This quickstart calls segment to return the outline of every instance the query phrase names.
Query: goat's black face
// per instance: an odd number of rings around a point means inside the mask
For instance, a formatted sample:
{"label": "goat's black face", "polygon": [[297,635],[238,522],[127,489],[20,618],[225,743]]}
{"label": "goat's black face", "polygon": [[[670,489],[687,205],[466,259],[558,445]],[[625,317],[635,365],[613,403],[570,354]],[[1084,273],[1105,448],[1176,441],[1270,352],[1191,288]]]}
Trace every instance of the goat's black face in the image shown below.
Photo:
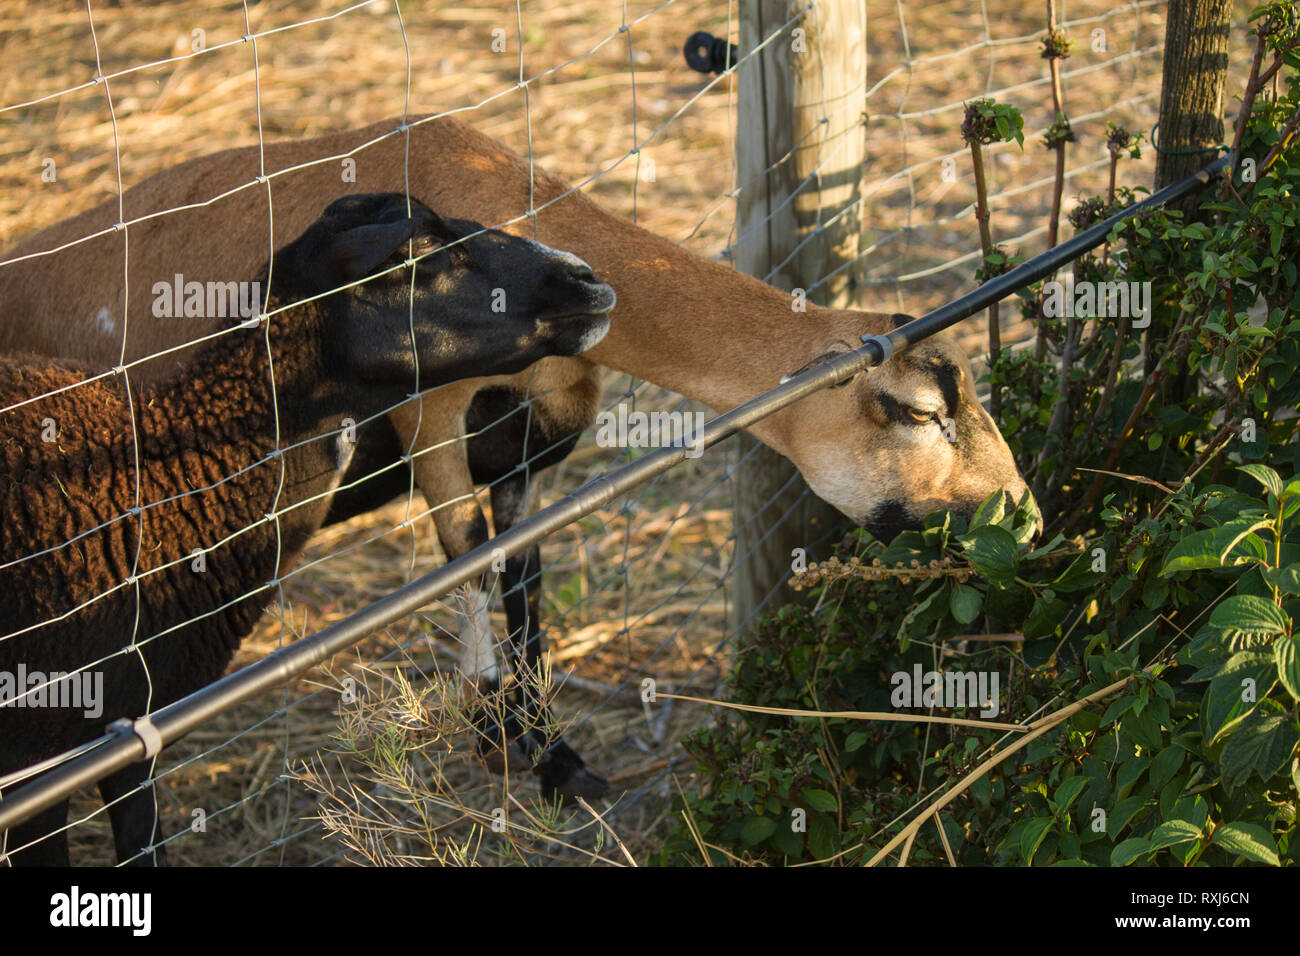
{"label": "goat's black face", "polygon": [[[280,289],[303,298],[374,276],[332,297],[333,335],[338,357],[358,379],[375,384],[421,390],[461,378],[515,373],[547,355],[576,355],[598,342],[607,333],[615,292],[597,279],[588,265],[573,255],[466,221],[441,219],[421,203],[398,193],[349,196],[332,203],[302,238],[282,252],[295,258],[290,273],[306,277],[312,288]],[[394,269],[413,259],[415,265]]]}

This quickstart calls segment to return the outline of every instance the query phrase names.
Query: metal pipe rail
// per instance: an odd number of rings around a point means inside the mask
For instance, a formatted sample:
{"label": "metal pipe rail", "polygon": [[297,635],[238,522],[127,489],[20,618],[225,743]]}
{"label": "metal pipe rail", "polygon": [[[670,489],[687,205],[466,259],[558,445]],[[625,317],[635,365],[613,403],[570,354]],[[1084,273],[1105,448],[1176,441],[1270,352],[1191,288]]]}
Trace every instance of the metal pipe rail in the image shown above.
{"label": "metal pipe rail", "polygon": [[[586,484],[564,498],[448,564],[408,584],[375,603],[137,721],[134,727],[116,727],[85,750],[0,800],[0,832],[7,829],[135,761],[151,758],[161,747],[176,741],[199,725],[251,697],[282,684],[378,630],[422,608],[458,586],[488,571],[498,556],[516,554],[684,460],[686,446],[663,447]],[[949,327],[1047,275],[1105,241],[1112,228],[1126,220],[1204,188],[1227,167],[1226,155],[1188,178],[1156,192],[1067,241],[986,282],[977,289],[885,335],[864,335],[863,345],[797,375],[706,423],[702,446],[711,447],[740,430],[824,388],[833,386],[888,359],[891,355]]]}

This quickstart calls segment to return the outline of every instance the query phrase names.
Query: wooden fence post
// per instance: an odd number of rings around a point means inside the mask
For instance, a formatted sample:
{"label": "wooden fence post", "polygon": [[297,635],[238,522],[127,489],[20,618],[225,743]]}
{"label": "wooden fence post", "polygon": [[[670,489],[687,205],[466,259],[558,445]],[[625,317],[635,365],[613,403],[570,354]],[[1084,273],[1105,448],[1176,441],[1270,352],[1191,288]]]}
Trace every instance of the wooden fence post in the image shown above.
{"label": "wooden fence post", "polygon": [[[742,0],[739,13],[740,53],[743,58],[774,32],[781,33],[756,55],[742,60],[739,69],[738,197],[735,266],[788,291],[818,286],[806,296],[811,303],[851,308],[858,270],[855,266],[861,229],[860,185],[864,148],[862,128],[866,73],[866,13],[864,0]],[[745,434],[739,439],[745,459],[735,474],[736,564],[732,627],[747,628],[754,613],[791,571],[792,551],[825,539],[843,520],[837,511],[813,496],[792,464]],[[791,324],[801,321],[792,296]],[[804,363],[791,357],[790,372]],[[803,11],[789,27],[780,28]]]}

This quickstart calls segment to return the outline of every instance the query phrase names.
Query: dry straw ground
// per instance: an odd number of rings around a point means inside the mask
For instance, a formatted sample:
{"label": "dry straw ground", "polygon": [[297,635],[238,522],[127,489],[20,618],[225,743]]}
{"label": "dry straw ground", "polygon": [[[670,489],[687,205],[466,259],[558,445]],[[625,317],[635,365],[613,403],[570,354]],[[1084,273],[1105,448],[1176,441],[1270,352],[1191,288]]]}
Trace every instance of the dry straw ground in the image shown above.
{"label": "dry straw ground", "polygon": [[[684,66],[680,46],[696,28],[728,34],[727,1],[526,0],[519,7],[526,76],[574,61],[521,91],[514,0],[401,3],[401,22],[388,0],[350,11],[342,0],[284,0],[245,7],[227,0],[152,3],[93,0],[93,41],[84,2],[6,0],[0,7],[0,247],[178,162],[225,147],[254,143],[260,134],[273,140],[359,125],[404,111],[467,110],[463,116],[570,181],[604,173],[587,188],[600,201],[706,256],[722,252],[732,227],[734,86],[725,79],[687,105],[708,81]],[[581,719],[572,739],[592,765],[615,778],[613,823],[635,856],[654,847],[665,823],[670,782],[662,764],[682,757],[677,739],[707,718],[702,708],[682,706],[656,727],[633,694],[610,699],[605,690],[644,672],[685,693],[713,694],[726,665],[714,650],[726,636],[731,449],[721,449],[644,489],[630,514],[611,507],[556,535],[545,544],[547,611],[556,677],[577,674],[558,705],[565,720]],[[1038,55],[1044,5],[995,0],[950,0],[915,5],[868,0],[870,35],[863,216],[871,253],[861,306],[919,312],[972,287],[973,258],[953,263],[977,249],[969,165],[958,134],[962,101],[999,88],[1020,87],[1002,97],[1025,110],[1027,145],[993,150],[994,228],[1001,239],[1031,233],[1016,249],[1038,251],[1048,210],[1051,159],[1037,135],[1050,121],[1045,62]],[[206,833],[185,833],[169,845],[173,861],[182,864],[310,864],[347,858],[311,819],[320,806],[301,784],[286,785],[281,773],[329,742],[339,726],[337,686],[321,671],[222,717],[166,754],[161,791],[168,833],[186,829],[196,807],[208,812]],[[1149,131],[1158,101],[1161,4],[1070,0],[1063,12],[1078,25],[1065,91],[1079,141],[1071,149],[1067,198],[1102,184],[1106,120]],[[428,526],[398,532],[407,504],[400,503],[320,534],[305,560],[315,564],[285,587],[286,614],[269,614],[232,664],[236,668],[379,597],[440,560]],[[450,610],[440,606],[373,637],[331,667],[335,677],[389,655],[365,680],[373,687],[448,659]],[[588,435],[572,458],[542,479],[542,502],[554,500],[614,461]],[[498,784],[467,758],[447,773],[466,804],[485,812],[504,803]],[[99,813],[72,831],[75,861],[108,862],[107,823]],[[642,155],[654,161],[654,181],[639,181],[627,150],[658,129]],[[92,79],[98,57],[102,73],[133,70],[111,81],[115,119],[110,117],[102,84],[61,93]],[[663,407],[676,398],[642,385],[639,407]],[[961,337],[972,356],[982,351],[982,327],[972,323]],[[634,384],[611,375],[608,397],[613,400]],[[202,29],[209,52],[190,57],[194,31]],[[97,803],[86,796],[73,804],[77,816],[92,815]],[[57,183],[40,179],[46,157],[57,162]],[[507,52],[492,52],[493,30],[504,30]],[[527,805],[536,787],[523,780],[514,792]],[[698,786],[682,762],[676,770],[683,787]],[[423,633],[404,661],[396,646]],[[1149,152],[1132,176],[1149,179]],[[238,39],[259,32],[255,72],[252,45]],[[1092,47],[1096,29],[1104,30],[1105,51]],[[594,826],[575,839],[592,844]]]}

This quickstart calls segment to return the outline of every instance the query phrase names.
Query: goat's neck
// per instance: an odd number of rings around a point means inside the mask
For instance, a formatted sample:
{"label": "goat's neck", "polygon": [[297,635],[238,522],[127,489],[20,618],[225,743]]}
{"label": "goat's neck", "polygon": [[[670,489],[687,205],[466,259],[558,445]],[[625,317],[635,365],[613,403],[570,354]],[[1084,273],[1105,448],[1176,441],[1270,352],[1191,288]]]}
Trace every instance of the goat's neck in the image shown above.
{"label": "goat's neck", "polygon": [[[781,378],[837,345],[853,345],[858,335],[891,327],[883,315],[802,305],[789,293],[689,251],[604,210],[582,195],[574,195],[554,204],[538,218],[542,241],[585,257],[616,290],[619,297],[608,336],[582,356],[588,360],[641,378],[699,401],[721,413],[780,383]],[[748,429],[776,450],[788,453],[794,416],[777,414]],[[546,188],[557,192],[562,185],[552,180]]]}
{"label": "goat's neck", "polygon": [[[722,413],[779,384],[781,378],[851,336],[865,331],[870,315],[808,306],[804,312],[792,309],[793,296],[728,267],[685,253],[665,241],[647,241],[633,245],[620,267],[619,302],[607,337],[583,356],[593,362],[637,376],[701,402]],[[748,430],[780,452],[788,451],[789,416],[777,416],[760,422]],[[654,294],[637,294],[642,287]]]}

